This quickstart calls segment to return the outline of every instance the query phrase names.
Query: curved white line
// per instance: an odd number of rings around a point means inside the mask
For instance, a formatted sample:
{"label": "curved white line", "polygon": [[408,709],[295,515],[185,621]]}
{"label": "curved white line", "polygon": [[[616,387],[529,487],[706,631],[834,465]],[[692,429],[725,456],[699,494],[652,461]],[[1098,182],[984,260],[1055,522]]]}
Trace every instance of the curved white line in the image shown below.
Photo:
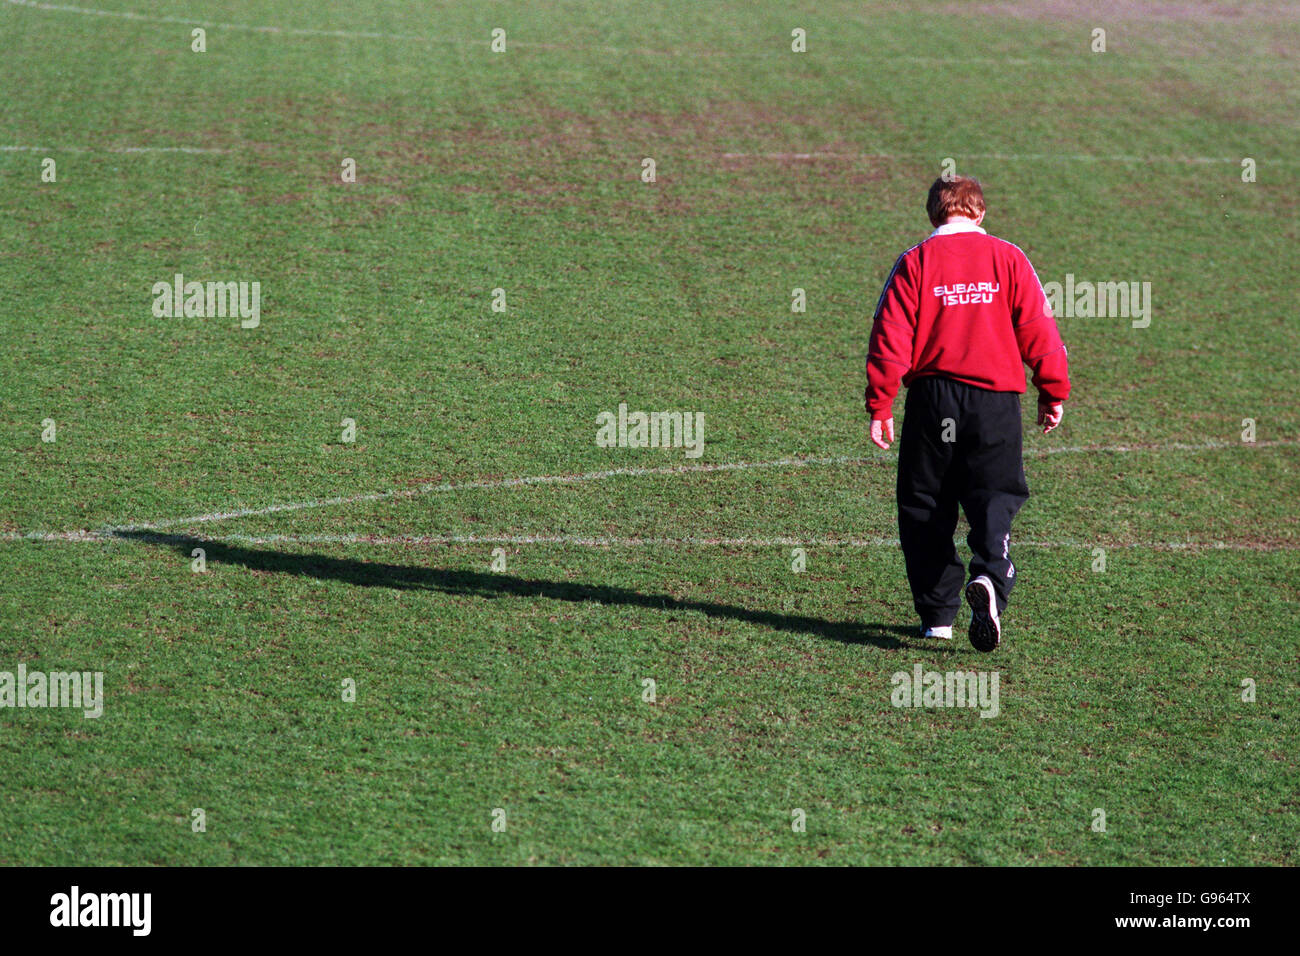
{"label": "curved white line", "polygon": [[762,462],[746,462],[612,469],[577,474],[537,476],[507,479],[481,480],[453,483],[428,483],[411,488],[295,502],[256,508],[240,509],[144,523],[106,527],[104,531],[123,531],[158,530],[177,526],[350,504],[416,497],[427,494],[474,490],[488,490],[550,484],[571,484],[595,481],[616,477],[637,477],[825,465],[879,463],[887,460],[882,456],[875,459],[857,459],[845,457],[823,458],[791,458]]}
{"label": "curved white line", "polygon": [[[795,467],[882,464],[893,460],[882,453],[871,458],[831,457],[788,458],[762,462],[748,462],[614,469],[577,474],[540,476],[507,479],[419,485],[413,488],[310,500],[260,507],[237,509],[143,523],[109,527],[102,530],[159,530],[171,527],[352,504],[416,497],[432,493],[509,488],[548,484],[575,484],[611,478],[722,472]],[[1177,443],[1155,446],[1073,446],[1026,449],[1023,455],[1030,457],[1075,453],[1128,453],[1146,451],[1197,451],[1247,447],[1241,443],[1208,442],[1197,444]],[[1264,447],[1297,445],[1300,441],[1274,440],[1254,443]]]}
{"label": "curved white line", "polygon": [[[761,462],[741,462],[613,469],[585,473],[423,484],[411,488],[301,501],[255,508],[244,508],[141,523],[106,526],[95,531],[85,530],[62,532],[38,531],[0,533],[0,540],[44,540],[51,541],[102,540],[120,531],[157,531],[180,526],[204,524],[233,519],[307,510],[333,506],[411,498],[434,493],[501,489],[553,484],[576,484],[612,478],[709,473],[797,467],[887,464],[893,459],[879,452],[872,458],[856,458],[847,456],[790,458]],[[1073,453],[1120,454],[1150,452],[1222,450],[1232,448],[1295,447],[1300,440],[1279,439],[1247,443],[1234,442],[1170,443],[1158,445],[1071,446],[1024,449],[1025,458]]]}

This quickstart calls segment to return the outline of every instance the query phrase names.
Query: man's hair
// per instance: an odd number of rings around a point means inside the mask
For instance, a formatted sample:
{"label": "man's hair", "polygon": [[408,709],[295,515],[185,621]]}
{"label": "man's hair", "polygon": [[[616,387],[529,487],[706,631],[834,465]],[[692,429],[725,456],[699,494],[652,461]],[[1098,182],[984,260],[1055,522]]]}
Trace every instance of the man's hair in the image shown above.
{"label": "man's hair", "polygon": [[934,182],[929,191],[926,207],[930,221],[937,228],[953,216],[961,216],[975,220],[986,209],[981,184],[976,178],[956,176],[947,181],[942,177]]}

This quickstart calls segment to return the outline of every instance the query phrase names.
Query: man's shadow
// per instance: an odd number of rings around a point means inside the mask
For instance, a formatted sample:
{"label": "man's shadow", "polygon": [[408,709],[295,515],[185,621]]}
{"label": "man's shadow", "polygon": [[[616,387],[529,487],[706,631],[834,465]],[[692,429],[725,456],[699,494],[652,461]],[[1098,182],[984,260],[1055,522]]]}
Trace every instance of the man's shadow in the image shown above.
{"label": "man's shadow", "polygon": [[645,594],[624,588],[592,584],[528,579],[504,574],[361,561],[316,554],[296,554],[235,545],[212,539],[139,530],[114,530],[115,537],[176,548],[187,559],[194,548],[203,548],[207,562],[241,565],[252,570],[342,581],[356,586],[428,590],[493,599],[500,596],[539,597],[563,601],[626,605],[664,611],[699,611],[710,617],[743,621],[782,631],[807,633],[852,645],[867,644],[890,649],[906,646],[898,637],[915,635],[912,629],[879,623],[839,621],[753,609],[707,601],[685,600],[662,594]]}

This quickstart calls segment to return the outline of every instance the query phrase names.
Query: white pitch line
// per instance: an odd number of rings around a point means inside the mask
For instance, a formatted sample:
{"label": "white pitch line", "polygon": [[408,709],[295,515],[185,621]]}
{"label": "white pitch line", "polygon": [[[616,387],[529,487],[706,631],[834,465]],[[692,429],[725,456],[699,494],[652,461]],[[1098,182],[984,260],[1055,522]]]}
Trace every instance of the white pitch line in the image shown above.
{"label": "white pitch line", "polygon": [[0,533],[0,540],[9,541],[77,542],[95,543],[111,540],[112,536],[106,532],[84,531],[53,532],[45,531],[15,532],[8,532]]}
{"label": "white pitch line", "polygon": [[221,29],[284,35],[352,39],[381,39],[426,42],[453,43],[458,41],[441,38],[436,39],[424,36],[364,31],[329,30],[229,23],[164,15],[141,14],[129,11],[114,11],[70,5],[39,2],[35,0],[6,0],[12,5],[49,12],[69,13],[150,23],[177,24],[208,29]]}
{"label": "white pitch line", "polygon": [[[150,23],[175,24],[210,29],[243,31],[274,35],[343,39],[392,40],[445,45],[489,45],[489,37],[474,41],[445,37],[371,31],[332,30],[220,22],[164,15],[141,14],[127,11],[113,11],[62,4],[45,3],[34,0],[6,0],[12,5],[49,12],[69,13]],[[644,48],[625,48],[602,45],[592,46],[537,42],[510,38],[509,45],[564,51],[594,50],[604,52],[695,57],[725,54],[730,51],[716,49],[684,48],[677,50],[660,50]],[[1031,61],[984,58],[969,61],[928,58],[914,58],[921,62],[993,62],[1017,65],[1026,64]]]}
{"label": "white pitch line", "polygon": [[[11,5],[49,12],[68,13],[149,23],[175,24],[276,35],[344,39],[394,40],[437,45],[488,45],[488,39],[473,41],[444,37],[370,31],[330,30],[219,22],[165,15],[140,14],[128,11],[114,11],[30,0],[7,0]],[[594,51],[621,54],[699,58],[725,56],[783,56],[785,52],[783,45],[775,45],[770,50],[687,47],[666,50],[634,47],[548,43],[510,38],[509,45],[556,51]],[[1042,66],[1059,67],[1059,59],[1045,57],[1037,60],[1019,57],[962,57],[920,56],[898,53],[882,53],[877,55],[853,57],[857,61],[895,64],[906,63],[933,66],[958,65]]]}
{"label": "white pitch line", "polygon": [[[420,485],[410,489],[402,489],[302,501],[268,506],[207,513],[185,517],[110,527],[103,530],[159,530],[171,527],[346,505],[416,497],[434,493],[511,488],[537,485],[583,483],[617,477],[638,477],[817,466],[885,464],[893,460],[880,453],[873,458],[828,457],[788,458],[762,462],[743,462],[673,466],[611,469],[586,473]],[[1198,444],[1175,443],[1158,446],[1073,446],[1024,450],[1027,457],[1067,453],[1125,453],[1168,450],[1183,451],[1213,450],[1237,447],[1241,443],[1207,442]],[[1259,446],[1300,445],[1296,440],[1274,440],[1254,443]]]}
{"label": "white pitch line", "polygon": [[[235,541],[248,544],[354,545],[359,544],[407,546],[504,545],[552,545],[601,548],[682,547],[762,548],[793,547],[834,548],[844,547],[856,549],[900,546],[897,538],[878,537],[858,538],[811,537],[636,537],[549,535],[440,535],[418,536],[321,535],[264,535],[222,535],[219,541]],[[1265,545],[1215,541],[1132,542],[1083,541],[1065,540],[1059,541],[1012,541],[1012,547],[1090,550],[1099,547],[1116,550],[1143,548],[1158,550],[1229,550],[1262,551],[1300,550],[1300,544]]]}
{"label": "white pitch line", "polygon": [[239,509],[150,522],[108,527],[105,531],[124,531],[157,530],[178,526],[351,504],[417,497],[428,494],[475,490],[489,490],[551,484],[570,484],[596,481],[616,477],[638,477],[826,465],[880,463],[887,459],[857,459],[846,457],[827,458],[789,458],[763,462],[708,463],[691,465],[610,469],[577,474],[537,476],[445,483],[426,483],[412,488],[294,502],[257,508]]}
{"label": "white pitch line", "polygon": [[[411,488],[301,501],[255,508],[236,509],[142,523],[108,526],[98,529],[61,532],[40,531],[0,533],[0,540],[88,541],[105,540],[115,532],[156,531],[181,526],[344,505],[411,498],[433,493],[503,489],[552,484],[576,484],[618,477],[643,477],[659,475],[701,474],[776,468],[889,464],[893,460],[881,453],[871,458],[856,458],[847,456],[790,458],[759,462],[706,463],[690,465],[610,469],[585,473],[423,484]],[[1108,454],[1177,451],[1202,451],[1254,447],[1292,447],[1300,444],[1300,440],[1278,439],[1248,443],[1220,442],[1186,443],[1177,442],[1157,445],[1069,446],[1024,449],[1024,457],[1079,453]]]}
{"label": "white pitch line", "polygon": [[1049,446],[1042,448],[1024,450],[1024,456],[1048,456],[1058,454],[1085,453],[1112,453],[1117,454],[1170,451],[1198,451],[1219,450],[1231,448],[1270,447],[1291,447],[1300,445],[1300,439],[1276,439],[1257,441],[1252,443],[1240,442],[1217,442],[1189,443],[1175,442],[1156,445],[1148,444],[1101,446]]}
{"label": "white pitch line", "polygon": [[[258,545],[351,545],[417,547],[487,546],[494,545],[526,546],[547,545],[588,548],[766,548],[789,547],[858,549],[900,546],[897,537],[820,537],[636,536],[516,534],[488,535],[379,535],[360,534],[322,535],[254,535],[235,533],[210,539],[197,537],[193,540]],[[1300,550],[1300,544],[1273,544],[1208,541],[1123,542],[1097,540],[1027,540],[1013,542],[1013,547],[1088,551],[1100,547],[1113,550],[1142,549],[1169,551],[1222,550],[1268,552]],[[87,543],[125,543],[130,541],[109,531],[83,531],[75,532],[0,533],[0,540],[21,540]]]}
{"label": "white pitch line", "polygon": [[[6,0],[10,5],[48,12],[68,13],[149,23],[176,24],[274,35],[352,39],[397,40],[429,44],[472,46],[488,42],[375,31],[331,30],[222,22],[172,16],[145,14],[25,0]],[[974,160],[1047,162],[1052,161],[1208,164],[1239,164],[1242,157],[1153,157],[1080,154],[1033,154],[965,153],[963,159]],[[512,39],[510,45],[546,50],[575,51],[587,50],[621,54],[692,57],[777,55],[777,51],[683,48],[675,50],[572,45]],[[1025,66],[1039,63],[1056,65],[1057,61],[1006,57],[929,57],[890,53],[861,59],[884,62],[930,65],[986,65]],[[848,159],[881,159],[891,161],[910,159],[934,159],[936,154],[863,154],[820,152],[784,152],[750,153],[728,152],[722,158],[754,158],[783,160]],[[126,147],[101,150],[112,153],[224,153],[228,150],[184,147]],[[0,146],[0,151],[40,151],[45,147]],[[1270,165],[1296,165],[1296,161],[1270,159]],[[62,152],[95,152],[91,149],[62,148]]]}
{"label": "white pitch line", "polygon": [[[1167,163],[1202,165],[1228,164],[1239,165],[1244,157],[1166,156],[1108,155],[1088,154],[1000,153],[959,153],[960,159],[973,161],[1046,162],[1051,161],[1139,163],[1144,164]],[[893,162],[916,160],[932,160],[939,157],[940,153],[893,153],[795,152],[727,152],[722,154],[722,159],[755,159],[785,161],[803,160],[881,160]],[[1269,165],[1295,165],[1296,161],[1284,159],[1268,159]]]}
{"label": "white pitch line", "polygon": [[[760,462],[711,463],[691,465],[610,469],[585,473],[443,483],[427,483],[411,488],[309,500],[262,507],[222,511],[156,521],[108,527],[105,531],[128,530],[161,530],[172,527],[344,505],[415,497],[427,494],[474,490],[490,490],[538,485],[583,483],[617,477],[636,477],[810,466],[883,464],[891,460],[879,455],[873,458],[828,457],[789,458]],[[1074,446],[1025,450],[1026,456],[1072,453],[1125,453],[1162,450],[1197,451],[1237,447],[1235,443],[1209,442],[1197,444],[1176,443],[1160,446]],[[1263,446],[1294,445],[1299,442],[1288,440],[1256,442]]]}
{"label": "white pitch line", "polygon": [[8,145],[0,145],[0,152],[86,153],[136,154],[143,153],[222,154],[229,153],[228,149],[178,146],[155,147],[87,147],[44,146]]}
{"label": "white pitch line", "polygon": [[[964,154],[963,158],[973,160],[1020,161],[1054,161],[1213,164],[1240,164],[1240,157],[1127,156],[1123,155],[1053,154]],[[197,155],[209,154],[218,155],[231,153],[230,149],[179,146],[99,147],[0,145],[0,152],[89,153],[129,154],[174,153]],[[723,159],[815,160],[825,159],[848,160],[869,160],[874,159],[892,161],[931,159],[938,154],[869,154],[797,152],[744,153],[728,152],[721,154]],[[1295,165],[1291,160],[1268,160],[1273,165]]]}

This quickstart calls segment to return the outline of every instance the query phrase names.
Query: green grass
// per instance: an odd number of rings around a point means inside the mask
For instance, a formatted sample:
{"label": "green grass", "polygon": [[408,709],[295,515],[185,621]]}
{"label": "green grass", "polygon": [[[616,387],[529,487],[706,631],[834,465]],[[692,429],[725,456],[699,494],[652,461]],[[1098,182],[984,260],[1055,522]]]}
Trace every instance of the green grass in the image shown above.
{"label": "green grass", "polygon": [[[191,4],[96,0],[95,9],[149,13],[155,22],[0,5],[0,147],[0,173],[0,669],[104,671],[104,717],[57,709],[0,711],[0,864],[579,863],[1289,864],[1296,861],[1297,434],[1297,89],[1283,36],[1296,16],[1271,3],[1155,18],[1123,5],[1105,21],[1051,19],[1048,6],[822,4],[808,15],[778,3],[465,5],[232,3],[200,16]],[[1061,319],[1076,388],[1060,431],[1025,436],[1032,496],[1016,525],[1020,574],[1003,648],[991,656],[918,642],[897,548],[825,542],[894,537],[893,461],[867,442],[860,402],[871,308],[896,254],[928,232],[921,203],[945,156],[986,182],[989,230],[1026,248],[1042,277],[1152,282],[1154,320]],[[90,529],[437,484],[691,464],[679,451],[598,448],[594,416],[621,403],[706,414],[704,464],[844,457],[838,464],[431,492],[227,519],[96,541],[30,541],[18,533]],[[188,278],[262,282],[262,320],[153,318],[150,287],[180,271]],[[997,670],[1001,713],[891,707],[891,674],[923,668]],[[506,544],[506,571],[491,571],[493,544],[381,544],[365,538],[464,536],[806,539],[807,572],[791,572],[791,546]],[[207,54],[189,52],[189,15],[213,22],[393,34],[375,39],[209,28]],[[221,153],[122,153],[143,146],[197,146]],[[1087,52],[1096,25],[1108,28],[1109,53]],[[808,29],[809,53],[788,52],[794,26]],[[508,29],[507,54],[487,50],[495,26]],[[1243,418],[1256,420],[1260,446],[1240,443]],[[790,313],[792,288],[807,289],[808,313]],[[343,157],[357,159],[358,182],[338,181]],[[58,182],[39,181],[44,156],[57,159]],[[1243,156],[1258,160],[1258,182],[1241,182]],[[645,156],[657,159],[658,182],[638,180]],[[194,546],[207,550],[207,573],[190,571]],[[356,443],[340,442],[343,418],[357,421]],[[817,161],[760,157],[821,151]]]}

